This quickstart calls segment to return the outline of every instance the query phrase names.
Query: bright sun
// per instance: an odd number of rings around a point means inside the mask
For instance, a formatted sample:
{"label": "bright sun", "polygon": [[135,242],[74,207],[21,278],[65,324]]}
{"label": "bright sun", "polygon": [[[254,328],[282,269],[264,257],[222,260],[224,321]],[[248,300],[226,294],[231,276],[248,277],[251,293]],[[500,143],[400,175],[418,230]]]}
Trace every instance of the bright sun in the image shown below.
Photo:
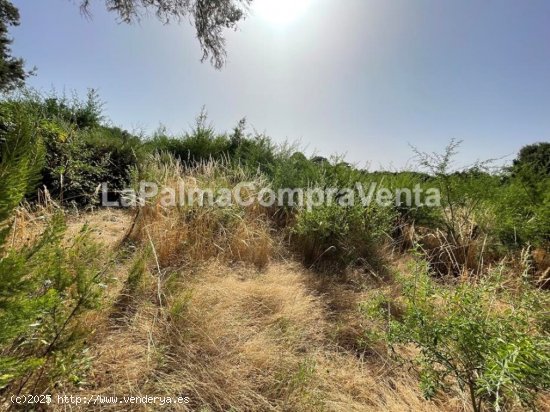
{"label": "bright sun", "polygon": [[311,0],[255,0],[253,3],[253,10],[255,14],[268,21],[273,24],[280,25],[284,25],[292,22],[304,14],[311,2]]}

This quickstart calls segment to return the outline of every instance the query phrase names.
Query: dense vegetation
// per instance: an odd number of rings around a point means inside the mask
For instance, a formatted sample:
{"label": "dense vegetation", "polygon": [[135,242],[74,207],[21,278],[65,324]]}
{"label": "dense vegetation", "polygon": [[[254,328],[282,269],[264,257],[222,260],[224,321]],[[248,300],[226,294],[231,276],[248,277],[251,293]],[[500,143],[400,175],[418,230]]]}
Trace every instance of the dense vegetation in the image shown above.
{"label": "dense vegetation", "polygon": [[[457,170],[452,168],[452,158],[459,145],[453,141],[442,155],[417,152],[418,168],[414,171],[400,171],[374,172],[358,169],[338,159],[308,158],[291,145],[277,145],[268,136],[247,134],[245,120],[241,120],[231,133],[218,134],[208,122],[204,112],[198,117],[194,130],[179,137],[169,136],[161,129],[150,138],[140,137],[102,122],[101,103],[95,92],[91,90],[86,101],[53,96],[46,97],[28,95],[22,98],[4,101],[0,107],[3,129],[17,122],[13,117],[24,116],[37,124],[31,135],[17,137],[32,140],[33,152],[41,152],[43,158],[34,161],[42,181],[30,190],[44,186],[57,198],[66,204],[91,205],[98,203],[97,188],[105,181],[116,191],[130,186],[132,171],[153,153],[169,153],[188,167],[211,161],[215,161],[242,168],[252,174],[259,173],[266,178],[274,189],[319,187],[354,188],[357,181],[367,188],[373,182],[394,192],[394,188],[435,187],[442,192],[441,208],[409,207],[393,198],[391,215],[403,222],[442,230],[448,238],[458,244],[487,236],[486,246],[495,250],[523,247],[527,245],[544,246],[550,239],[550,165],[550,143],[533,144],[522,149],[512,166],[503,168],[481,163]],[[4,129],[6,147],[13,137]]]}
{"label": "dense vegetation", "polygon": [[[176,138],[159,129],[152,137],[137,136],[104,122],[99,97],[92,90],[84,101],[29,93],[0,102],[0,325],[0,391],[20,391],[24,388],[47,388],[69,379],[76,385],[80,379],[78,369],[86,334],[78,328],[78,319],[98,305],[114,257],[105,258],[84,231],[68,244],[64,243],[64,210],[91,210],[99,206],[101,184],[108,181],[112,199],[141,179],[169,184],[189,175],[198,187],[228,187],[242,181],[255,181],[274,189],[317,188],[353,188],[358,182],[367,187],[373,182],[394,192],[398,188],[438,188],[443,196],[440,207],[410,206],[393,197],[386,205],[338,204],[344,193],[335,191],[333,205],[232,208],[186,206],[170,210],[161,208],[157,198],[139,208],[132,236],[140,251],[128,279],[129,292],[143,287],[143,274],[150,263],[160,273],[181,263],[182,256],[193,262],[216,257],[265,267],[279,245],[325,277],[355,269],[366,276],[384,277],[391,274],[387,250],[414,251],[415,266],[407,273],[393,276],[403,294],[397,298],[388,296],[365,303],[372,328],[365,329],[368,345],[376,346],[380,339],[388,344],[389,353],[409,344],[420,348],[420,357],[414,361],[427,397],[454,385],[470,393],[473,410],[489,407],[498,410],[519,404],[534,406],[537,393],[549,389],[547,294],[550,233],[550,143],[538,143],[523,148],[512,166],[496,169],[480,163],[457,171],[451,164],[459,142],[451,142],[442,155],[417,152],[418,170],[409,171],[371,171],[358,169],[338,159],[309,158],[291,145],[278,145],[265,135],[248,134],[244,119],[230,133],[216,134],[203,111],[192,131]],[[39,238],[22,247],[14,247],[10,237],[17,207],[24,201],[38,207],[45,196],[61,206]],[[189,297],[161,295],[159,288],[154,302],[162,307],[167,299],[171,307],[170,322],[178,322]]]}

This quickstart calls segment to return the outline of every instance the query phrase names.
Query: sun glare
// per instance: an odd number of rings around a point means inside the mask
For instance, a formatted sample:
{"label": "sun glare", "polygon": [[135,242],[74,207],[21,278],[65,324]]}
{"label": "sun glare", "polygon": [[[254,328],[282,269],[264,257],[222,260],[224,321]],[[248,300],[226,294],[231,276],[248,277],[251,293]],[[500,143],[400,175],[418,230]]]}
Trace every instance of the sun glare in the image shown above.
{"label": "sun glare", "polygon": [[277,25],[284,25],[293,22],[304,14],[311,2],[311,0],[254,0],[254,14],[271,23]]}

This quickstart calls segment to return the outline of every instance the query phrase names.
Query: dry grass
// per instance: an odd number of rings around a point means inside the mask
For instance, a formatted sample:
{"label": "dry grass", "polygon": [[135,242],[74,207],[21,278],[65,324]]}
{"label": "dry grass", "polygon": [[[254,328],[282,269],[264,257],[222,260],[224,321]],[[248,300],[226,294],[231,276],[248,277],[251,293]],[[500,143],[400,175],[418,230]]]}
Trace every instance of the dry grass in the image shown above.
{"label": "dry grass", "polygon": [[251,263],[259,267],[265,267],[274,251],[274,244],[270,232],[270,227],[267,219],[216,208],[198,208],[192,211],[183,211],[179,209],[171,208],[163,209],[153,205],[144,207],[140,213],[132,238],[144,244],[152,243],[161,266],[166,267],[179,265],[183,262],[200,262],[216,257],[224,258],[229,261],[238,261]]}
{"label": "dry grass", "polygon": [[[100,394],[108,396],[188,396],[190,404],[170,406],[170,410],[205,411],[469,411],[467,400],[458,395],[446,394],[432,401],[423,400],[415,372],[393,362],[383,350],[364,339],[369,326],[361,312],[360,304],[381,294],[397,296],[401,293],[391,279],[358,273],[316,274],[295,263],[284,261],[265,211],[260,208],[164,207],[159,196],[140,209],[130,237],[139,245],[133,260],[120,266],[119,279],[125,279],[106,302],[105,309],[89,316],[85,323],[96,327],[96,333],[90,341],[92,361],[86,381],[80,388],[83,395]],[[158,157],[147,167],[148,179],[174,188],[183,181],[187,190],[217,186],[228,187],[237,182],[251,179],[210,162],[189,170],[173,159],[161,161]],[[160,405],[103,405],[102,410],[159,410]],[[113,231],[95,220],[92,225],[114,245],[123,228]],[[401,261],[395,265],[403,271],[407,262]],[[81,405],[74,410],[95,409]],[[98,214],[103,220],[109,222],[107,215]],[[111,219],[116,225],[117,213]]]}
{"label": "dry grass", "polygon": [[81,215],[68,213],[49,202],[49,206],[37,205],[32,206],[24,205],[15,210],[13,223],[8,244],[10,248],[18,249],[34,244],[37,239],[44,232],[54,213],[64,213],[67,227],[65,234],[65,240],[70,241],[77,236],[84,226],[89,227],[91,239],[102,244],[112,250],[116,249],[130,227],[131,221],[131,213],[123,210],[107,209],[100,209],[94,212],[89,212]]}
{"label": "dry grass", "polygon": [[[185,262],[201,262],[215,257],[231,261],[251,263],[259,267],[265,267],[275,252],[275,244],[266,211],[256,205],[249,207],[237,207],[201,206],[197,204],[177,207],[163,206],[163,198],[160,194],[140,209],[133,233],[132,238],[144,244],[152,244],[161,267],[175,266]],[[235,171],[229,172],[222,164],[210,162],[193,168],[185,168],[179,162],[172,159],[166,163],[154,158],[154,162],[149,167],[153,180],[163,187],[175,188],[184,187],[183,195],[187,198],[187,194],[198,188],[203,189],[224,187],[231,188],[235,181],[244,180],[245,176],[236,175]]]}
{"label": "dry grass", "polygon": [[46,228],[49,220],[58,208],[52,206],[48,207],[37,206],[33,208],[24,204],[15,210],[10,233],[7,244],[10,248],[18,250],[31,245],[39,238]]}
{"label": "dry grass", "polygon": [[[153,276],[146,274],[150,291],[136,298],[136,312],[131,314],[124,325],[119,324],[94,349],[96,359],[84,393],[170,396],[183,395],[191,399],[191,404],[179,406],[173,410],[238,411],[352,411],[457,410],[450,404],[427,402],[422,399],[415,377],[408,371],[401,371],[376,354],[359,355],[356,350],[342,347],[334,337],[334,331],[347,316],[358,315],[355,303],[366,297],[366,292],[346,286],[329,297],[316,286],[324,282],[315,274],[306,271],[296,264],[273,263],[262,272],[248,265],[229,266],[218,261],[212,261],[175,273],[165,279],[162,287],[166,299],[161,307],[154,299],[156,284]],[[140,405],[140,410],[156,410],[153,406]],[[336,296],[349,300],[335,305]],[[338,309],[340,317],[333,316]]]}
{"label": "dry grass", "polygon": [[324,323],[320,301],[300,286],[300,276],[295,272],[271,266],[265,273],[258,273],[248,270],[232,270],[220,265],[210,265],[194,280],[188,280],[184,290],[174,295],[170,302],[166,339],[174,366],[160,378],[161,386],[187,394],[192,398],[194,407],[207,406],[215,410],[226,410],[231,407],[247,410],[270,410],[289,402],[297,393],[302,383],[299,376],[304,361],[308,356],[311,348],[319,346],[323,339]]}
{"label": "dry grass", "polygon": [[[118,290],[119,298],[106,301],[108,307],[87,319],[90,325],[103,321],[90,342],[92,358],[87,382],[81,388],[83,394],[123,395],[189,396],[191,404],[174,406],[173,410],[236,411],[370,411],[439,410],[445,405],[423,401],[414,376],[406,371],[400,371],[374,350],[365,352],[358,343],[364,330],[358,304],[368,296],[362,275],[331,278],[307,271],[297,264],[283,263],[265,211],[260,208],[164,207],[159,196],[139,210],[130,237],[140,245],[133,261],[120,268],[126,284]],[[210,163],[188,170],[174,160],[153,159],[153,163],[147,167],[148,178],[165,186],[177,187],[183,180],[188,191],[198,187],[227,186],[250,178],[224,170],[223,165]],[[159,405],[133,405],[132,410],[157,410]],[[131,410],[115,405],[111,410]]]}

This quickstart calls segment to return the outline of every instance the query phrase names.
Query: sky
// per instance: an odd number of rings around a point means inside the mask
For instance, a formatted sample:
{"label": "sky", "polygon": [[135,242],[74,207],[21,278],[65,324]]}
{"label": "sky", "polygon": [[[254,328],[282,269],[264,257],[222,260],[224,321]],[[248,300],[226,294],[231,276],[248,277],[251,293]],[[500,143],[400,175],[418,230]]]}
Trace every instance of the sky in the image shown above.
{"label": "sky", "polygon": [[175,135],[189,130],[203,105],[217,131],[229,131],[245,116],[251,131],[264,132],[278,142],[298,142],[308,154],[345,156],[348,161],[372,169],[401,169],[414,163],[411,145],[423,151],[440,151],[453,139],[463,140],[456,165],[492,158],[510,161],[524,144],[550,140],[550,0],[256,0],[247,19],[239,25],[239,31],[227,33],[228,64],[220,71],[200,61],[201,53],[193,28],[188,23],[164,25],[151,16],[134,25],[118,23],[115,14],[106,12],[103,0],[93,0],[92,19],[81,16],[76,0],[13,0],[21,14],[21,25],[12,30],[14,54],[25,59],[29,67],[37,66],[37,73],[27,84],[40,90],[84,94],[88,88],[96,88],[105,102],[105,113],[113,124],[134,131],[152,132],[162,125]]}

